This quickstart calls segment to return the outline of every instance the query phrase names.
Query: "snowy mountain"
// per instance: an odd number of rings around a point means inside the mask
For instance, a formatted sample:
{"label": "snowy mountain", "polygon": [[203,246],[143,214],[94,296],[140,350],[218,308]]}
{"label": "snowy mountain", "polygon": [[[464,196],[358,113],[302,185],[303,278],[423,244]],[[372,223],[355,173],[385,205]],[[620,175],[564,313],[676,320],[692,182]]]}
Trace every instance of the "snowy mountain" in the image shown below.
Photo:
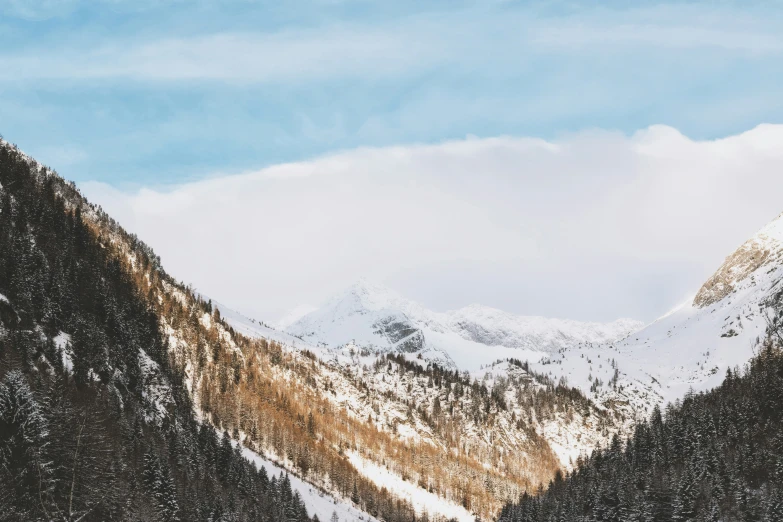
{"label": "snowy mountain", "polygon": [[[392,452],[385,446],[359,445],[345,455],[363,477],[410,502],[418,511],[435,516],[470,521],[477,515],[494,513],[499,505],[550,479],[556,469],[571,469],[580,455],[584,456],[597,445],[607,445],[614,434],[627,435],[634,421],[631,411],[609,410],[587,401],[582,394],[530,369],[523,360],[541,360],[551,353],[528,349],[535,338],[547,340],[550,351],[565,339],[597,341],[625,335],[628,322],[608,326],[534,318],[521,318],[488,308],[472,307],[449,313],[435,313],[380,286],[362,280],[283,332],[215,303],[221,315],[237,333],[277,343],[293,357],[306,361],[310,369],[305,383],[312,393],[409,449]],[[516,339],[518,347],[494,346],[475,340],[505,337]],[[447,482],[438,474],[424,471],[433,467],[452,477]],[[457,484],[472,484],[467,493],[455,488]],[[428,465],[416,469],[418,458]]]}
{"label": "snowy mountain", "polygon": [[372,351],[394,351],[410,353],[421,353],[430,360],[438,359],[448,367],[464,370],[474,370],[499,358],[512,357],[527,359],[536,357],[533,352],[554,353],[563,348],[584,343],[614,342],[641,328],[643,323],[629,319],[621,319],[611,323],[594,323],[536,317],[518,316],[485,306],[475,305],[443,313],[434,312],[413,301],[404,298],[387,288],[361,279],[344,292],[332,298],[322,307],[306,315],[289,326],[285,331],[312,343],[335,347],[349,344]]}
{"label": "snowy mountain", "polygon": [[[224,318],[238,331],[251,337],[275,340],[292,353],[312,354],[318,362],[314,390],[328,401],[407,445],[422,444],[471,458],[483,468],[494,472],[493,498],[513,498],[527,480],[537,481],[552,464],[570,470],[578,457],[610,441],[614,434],[625,436],[656,406],[682,398],[691,390],[705,390],[721,383],[727,369],[746,364],[766,327],[768,307],[779,298],[783,244],[783,218],[778,218],[733,252],[693,298],[648,326],[626,318],[606,324],[518,316],[477,304],[449,312],[434,312],[379,285],[362,280],[281,331],[221,307]],[[447,491],[432,493],[431,477],[410,480],[404,461],[380,450],[360,448],[345,454],[362,476],[406,498],[423,511],[450,518],[459,509],[459,499]],[[474,502],[471,512],[488,510]],[[472,389],[471,395],[460,395],[462,389]],[[464,511],[457,518],[466,519],[471,515]]]}
{"label": "snowy mountain", "polygon": [[[573,468],[579,457],[628,434],[654,406],[718,384],[728,369],[747,363],[781,297],[783,217],[777,218],[734,252],[690,301],[646,327],[627,318],[606,324],[518,316],[479,305],[438,313],[364,280],[282,329],[246,317],[197,294],[165,273],[154,252],[51,172],[0,141],[0,269],[12,276],[0,283],[0,368],[16,368],[2,386],[24,395],[29,384],[55,399],[65,385],[72,393],[111,399],[77,406],[83,420],[97,415],[107,426],[121,418],[116,437],[107,440],[98,427],[86,433],[102,454],[98,470],[119,469],[125,440],[136,440],[129,462],[150,491],[132,492],[130,475],[108,485],[139,509],[137,519],[149,519],[155,510],[181,510],[184,519],[203,519],[229,496],[250,517],[258,498],[291,520],[317,514],[321,520],[335,512],[340,520],[404,522],[416,516],[465,521],[494,517],[503,505],[549,481],[558,470]],[[72,430],[59,429],[74,418],[65,402],[62,411],[45,413],[53,426],[49,457],[63,466],[72,459]],[[55,509],[65,497],[53,481],[52,498],[35,501],[24,509]],[[103,494],[86,487],[77,494],[81,510],[95,509]],[[208,492],[192,490],[196,484],[214,484]],[[271,473],[280,486],[262,486]],[[86,484],[92,476],[79,470],[79,480]],[[147,498],[165,498],[165,504],[151,504]]]}
{"label": "snowy mountain", "polygon": [[733,252],[690,300],[622,341],[591,346],[583,344],[569,347],[552,357],[542,359],[531,366],[557,377],[564,377],[598,401],[617,400],[619,394],[647,412],[651,406],[681,399],[689,390],[700,391],[711,389],[721,383],[728,369],[742,366],[751,358],[760,339],[764,337],[772,304],[780,299],[783,257],[783,214],[771,222]]}
{"label": "snowy mountain", "polygon": [[[548,480],[556,469],[572,469],[579,456],[584,456],[597,445],[607,445],[614,434],[627,435],[635,422],[631,409],[608,409],[587,401],[582,394],[530,368],[524,361],[540,361],[570,345],[619,340],[642,324],[628,319],[602,324],[518,316],[476,305],[444,313],[434,312],[379,285],[362,280],[281,331],[216,303],[222,317],[235,331],[249,337],[278,343],[285,352],[311,366],[305,383],[310,392],[409,449],[391,451],[384,446],[358,445],[345,455],[362,477],[406,500],[419,511],[434,516],[470,521],[477,515],[493,514],[499,505]],[[426,470],[434,467],[451,477],[448,481]],[[472,484],[466,492],[456,484]]]}

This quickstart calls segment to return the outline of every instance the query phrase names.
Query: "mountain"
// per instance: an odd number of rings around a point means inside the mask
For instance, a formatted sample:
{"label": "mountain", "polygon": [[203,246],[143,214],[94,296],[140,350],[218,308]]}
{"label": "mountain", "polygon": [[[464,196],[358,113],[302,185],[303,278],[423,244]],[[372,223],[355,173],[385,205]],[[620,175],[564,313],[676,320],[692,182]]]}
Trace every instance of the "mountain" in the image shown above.
{"label": "mountain", "polygon": [[626,444],[618,438],[607,448],[596,451],[579,465],[573,473],[558,477],[546,491],[534,497],[526,495],[519,501],[504,507],[498,522],[530,522],[550,520],[576,522],[598,520],[608,522],[644,521],[783,521],[783,368],[780,314],[776,313],[777,322],[769,331],[770,336],[759,347],[759,352],[740,373],[729,372],[720,386],[708,392],[687,395],[677,405],[667,408],[665,416],[656,408],[648,421],[640,422]]}
{"label": "mountain", "polygon": [[[72,185],[0,139],[0,519],[12,521],[91,521],[262,520],[311,521],[299,493],[293,491],[287,475],[270,475],[244,458],[228,436],[193,416],[193,401],[169,355],[167,337],[151,304],[157,283],[168,279],[151,250],[118,227],[96,207],[89,205]],[[136,279],[133,267],[153,277]]]}
{"label": "mountain", "polygon": [[[320,346],[221,308],[167,274],[152,250],[49,169],[4,142],[0,146],[0,458],[0,513],[10,520],[282,520],[303,522],[313,516],[351,520],[402,522],[416,518],[466,521],[494,516],[502,505],[539,486],[593,445],[605,445],[614,433],[626,434],[631,420],[600,408],[573,389],[534,372],[519,359],[499,361],[481,372],[465,373],[423,358],[427,351],[373,351],[350,346]],[[389,336],[399,334],[393,320],[382,324]]]}
{"label": "mountain", "polygon": [[428,359],[453,369],[472,370],[503,357],[529,358],[530,352],[554,353],[563,348],[584,343],[614,342],[643,327],[643,322],[627,319],[621,319],[611,323],[593,323],[535,317],[518,316],[480,305],[474,305],[443,313],[434,312],[379,285],[361,280],[330,300],[324,306],[309,313],[287,327],[286,332],[311,343],[334,347],[349,345],[373,351],[394,351],[410,353],[421,353]]}
{"label": "mountain", "polygon": [[364,280],[281,330],[216,304],[166,273],[153,251],[48,169],[3,141],[0,145],[0,462],[5,473],[0,475],[0,511],[13,520],[65,519],[222,520],[306,521],[311,517],[396,522],[417,518],[465,521],[496,516],[501,507],[572,469],[594,449],[628,437],[663,403],[718,384],[728,368],[747,363],[780,301],[780,218],[739,248],[689,302],[646,327],[629,320],[599,324],[517,316],[477,305],[450,312],[437,313]]}
{"label": "mountain", "polygon": [[[348,372],[361,363],[362,356],[393,353],[423,365],[435,364],[468,374],[492,388],[500,381],[501,387],[515,366],[500,362],[516,359],[524,360],[526,375],[576,387],[601,411],[624,420],[605,429],[603,438],[591,438],[591,447],[581,443],[590,437],[577,431],[572,439],[560,440],[553,433],[568,431],[562,417],[551,424],[552,430],[540,424],[535,428],[566,470],[596,445],[606,444],[615,433],[622,437],[654,413],[656,407],[681,400],[692,392],[705,391],[720,385],[728,370],[744,367],[754,354],[780,299],[783,253],[783,217],[778,217],[736,250],[704,284],[695,297],[644,328],[637,322],[621,320],[607,326],[537,318],[522,318],[476,305],[458,311],[435,313],[386,289],[363,280],[287,328],[286,333],[328,352]],[[340,360],[344,353],[360,353],[359,358]]]}
{"label": "mountain", "polygon": [[[349,290],[347,299],[332,300],[334,308],[325,307],[310,315],[323,317],[327,309],[348,320],[334,329],[368,334],[370,341],[359,345],[355,339],[335,346],[278,330],[222,306],[221,315],[235,331],[254,337],[277,342],[292,354],[309,354],[316,381],[311,390],[356,419],[362,419],[411,452],[410,457],[365,444],[345,454],[360,473],[380,486],[409,500],[420,513],[468,521],[474,517],[473,513],[494,515],[499,507],[498,500],[517,498],[522,493],[551,478],[558,468],[571,466],[594,446],[607,444],[614,433],[627,434],[633,419],[598,408],[578,392],[533,371],[518,359],[486,360],[486,366],[472,371],[457,369],[448,353],[422,345],[415,349],[394,341],[382,348],[371,341],[388,339],[393,328],[403,330],[410,327],[394,325],[409,320],[388,305],[395,300],[409,312],[416,306],[381,288],[362,282]],[[357,298],[365,303],[375,302],[380,313],[356,308]],[[486,346],[453,336],[474,350]],[[366,325],[379,324],[387,330],[379,335]],[[430,463],[414,476],[420,458]],[[417,332],[405,332],[400,338],[416,338]],[[466,464],[482,471],[465,474]],[[449,487],[445,476],[453,476],[458,480]],[[517,356],[526,350],[511,349]]]}
{"label": "mountain", "polygon": [[288,327],[286,332],[314,345],[351,346],[378,351],[394,351],[421,354],[423,358],[462,371],[477,371],[499,359],[516,358],[529,362],[531,370],[555,380],[562,379],[579,389],[598,404],[611,409],[622,408],[627,415],[648,415],[654,406],[681,399],[689,390],[706,390],[719,385],[727,369],[743,366],[754,355],[754,348],[764,334],[771,308],[780,298],[783,258],[783,218],[781,214],[737,248],[689,300],[647,326],[625,318],[606,325],[535,317],[521,317],[478,305],[443,313],[433,312],[382,287],[361,281]]}
{"label": "mountain", "polygon": [[769,319],[780,296],[783,273],[783,215],[777,217],[734,251],[698,291],[694,297],[652,323],[619,342],[571,346],[554,355],[543,358],[530,366],[555,378],[564,378],[598,402],[626,401],[648,414],[654,405],[672,402],[683,397],[690,391],[704,391],[720,385],[728,369],[741,368],[753,357],[755,350],[765,333]]}

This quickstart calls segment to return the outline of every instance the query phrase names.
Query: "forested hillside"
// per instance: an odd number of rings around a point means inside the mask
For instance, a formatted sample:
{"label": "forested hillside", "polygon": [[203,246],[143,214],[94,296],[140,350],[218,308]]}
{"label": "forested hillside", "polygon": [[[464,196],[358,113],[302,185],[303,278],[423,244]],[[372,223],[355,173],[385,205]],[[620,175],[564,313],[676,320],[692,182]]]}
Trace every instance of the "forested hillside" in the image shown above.
{"label": "forested hillside", "polygon": [[[163,336],[158,318],[120,261],[114,248],[82,214],[90,210],[73,188],[2,141],[0,148],[0,520],[19,521],[50,520],[78,521],[135,520],[232,520],[305,521],[309,517],[286,477],[270,477],[244,460],[225,435],[221,438],[212,426],[195,422],[188,393],[169,364],[167,339]],[[158,260],[142,244],[136,244],[137,262],[157,267]]]}
{"label": "forested hillside", "polygon": [[610,448],[596,451],[569,476],[559,476],[539,496],[525,495],[520,502],[506,507],[499,518],[503,522],[579,522],[583,521],[622,522],[649,522],[690,521],[718,522],[783,521],[783,357],[780,312],[770,325],[768,340],[759,349],[758,355],[742,370],[729,371],[722,385],[708,393],[690,394],[662,412],[657,407],[649,421],[638,424],[632,437],[627,444],[616,438]]}

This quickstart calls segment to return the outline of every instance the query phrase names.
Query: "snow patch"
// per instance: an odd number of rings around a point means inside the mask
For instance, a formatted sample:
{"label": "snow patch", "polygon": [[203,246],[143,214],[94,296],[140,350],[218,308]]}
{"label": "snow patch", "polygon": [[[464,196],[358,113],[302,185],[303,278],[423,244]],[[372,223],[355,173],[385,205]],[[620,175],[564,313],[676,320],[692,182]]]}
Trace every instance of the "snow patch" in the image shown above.
{"label": "snow patch", "polygon": [[425,490],[393,473],[386,468],[378,465],[360,456],[357,452],[352,451],[346,453],[349,460],[359,472],[380,488],[384,487],[397,496],[406,500],[420,513],[425,512],[429,515],[439,515],[449,519],[455,518],[460,522],[474,522],[476,517],[463,507],[452,501],[447,500]]}
{"label": "snow patch", "polygon": [[61,354],[63,366],[67,372],[72,373],[73,371],[73,357],[74,355],[71,346],[71,335],[61,331],[53,339],[53,341],[58,350]]}
{"label": "snow patch", "polygon": [[364,512],[355,508],[351,503],[339,500],[331,495],[323,492],[314,486],[289,473],[285,469],[270,461],[250,449],[243,446],[241,450],[244,457],[259,469],[264,468],[271,479],[272,475],[278,477],[282,474],[288,474],[292,489],[298,491],[310,515],[317,515],[322,522],[328,522],[331,518],[332,514],[336,512],[341,522],[378,522],[375,518]]}
{"label": "snow patch", "polygon": [[153,419],[160,420],[164,418],[168,415],[168,407],[174,403],[169,384],[161,372],[158,364],[153,360],[149,356],[143,349],[139,349],[139,361],[142,374],[143,382],[142,396],[148,407],[148,421]]}

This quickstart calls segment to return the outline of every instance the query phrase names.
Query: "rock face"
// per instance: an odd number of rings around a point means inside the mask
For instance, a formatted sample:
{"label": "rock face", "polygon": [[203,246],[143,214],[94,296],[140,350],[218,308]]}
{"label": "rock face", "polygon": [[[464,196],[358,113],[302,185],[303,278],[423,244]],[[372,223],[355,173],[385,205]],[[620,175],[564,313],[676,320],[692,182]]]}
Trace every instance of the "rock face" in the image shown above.
{"label": "rock face", "polygon": [[779,260],[783,257],[783,213],[775,219],[742,245],[726,259],[719,269],[706,281],[694,298],[693,304],[700,309],[716,303],[735,291],[737,285],[763,266]]}

